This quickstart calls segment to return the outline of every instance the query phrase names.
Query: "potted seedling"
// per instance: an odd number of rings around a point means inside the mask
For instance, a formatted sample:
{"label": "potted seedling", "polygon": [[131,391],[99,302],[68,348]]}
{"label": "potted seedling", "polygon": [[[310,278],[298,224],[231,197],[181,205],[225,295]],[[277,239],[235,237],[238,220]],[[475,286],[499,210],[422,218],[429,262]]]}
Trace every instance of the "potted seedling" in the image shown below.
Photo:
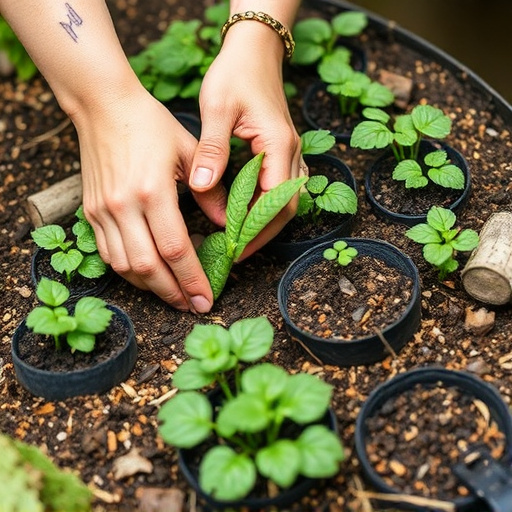
{"label": "potted seedling", "polygon": [[304,159],[309,168],[309,179],[301,189],[296,216],[285,227],[264,249],[281,260],[292,260],[319,243],[350,235],[358,205],[355,180],[348,166],[335,155],[325,153],[335,145],[335,138],[326,130],[311,130],[301,134],[301,148]]}
{"label": "potted seedling", "polygon": [[[273,328],[265,316],[236,321],[228,329],[218,325],[195,325],[185,340],[185,351],[191,357],[180,365],[173,377],[173,384],[180,391],[161,408],[158,414],[160,422],[159,432],[164,441],[179,449],[180,466],[190,484],[214,509],[247,507],[254,510],[272,506],[281,507],[300,498],[314,483],[314,479],[332,477],[338,472],[343,453],[341,442],[336,433],[335,420],[329,408],[332,387],[313,375],[301,373],[290,375],[282,368],[270,363],[260,362],[268,353],[273,342]],[[272,497],[267,494],[267,481],[278,487],[278,493]],[[212,386],[214,390],[206,394],[201,390]]]}
{"label": "potted seedling", "polygon": [[370,364],[397,353],[413,336],[420,324],[420,289],[418,272],[412,260],[396,247],[384,241],[360,238],[346,238],[317,245],[303,254],[292,263],[282,277],[278,287],[278,303],[287,331],[318,363],[344,366]]}
{"label": "potted seedling", "polygon": [[351,137],[350,146],[365,150],[384,149],[386,153],[370,167],[365,177],[365,187],[367,198],[376,212],[385,217],[411,226],[425,220],[426,211],[434,204],[447,207],[455,211],[459,209],[465,204],[470,192],[470,177],[467,163],[461,154],[451,147],[439,142],[451,133],[451,119],[440,109],[426,104],[415,106],[410,113],[398,116],[393,121],[389,114],[378,108],[368,108],[363,110],[363,114],[366,119],[356,126]]}
{"label": "potted seedling", "polygon": [[113,306],[108,306],[100,297],[81,297],[72,308],[65,306],[69,298],[69,290],[62,284],[43,277],[38,284],[36,293],[41,305],[35,307],[17,328],[13,336],[11,351],[15,370],[18,381],[33,394],[52,400],[106,391],[125,379],[132,370],[136,360],[137,348],[131,320],[123,311]]}
{"label": "potted seedling", "polygon": [[479,243],[479,237],[477,232],[471,229],[466,229],[462,230],[454,227],[457,219],[455,214],[450,210],[440,207],[434,206],[428,212],[426,218],[426,223],[417,224],[406,231],[405,235],[409,238],[418,243],[423,244],[423,255],[426,261],[438,270],[438,277],[440,281],[444,281],[448,275],[454,272],[458,268],[459,264],[455,257],[457,251],[471,251],[477,247]]}
{"label": "potted seedling", "polygon": [[81,205],[75,213],[77,220],[73,225],[71,229],[73,236],[69,236],[61,225],[55,224],[41,226],[32,231],[31,235],[38,248],[33,257],[31,271],[33,283],[37,286],[42,277],[45,277],[60,281],[71,290],[70,301],[86,295],[99,295],[110,282],[114,274],[110,267],[104,263],[99,254],[93,229],[84,216],[83,209]]}

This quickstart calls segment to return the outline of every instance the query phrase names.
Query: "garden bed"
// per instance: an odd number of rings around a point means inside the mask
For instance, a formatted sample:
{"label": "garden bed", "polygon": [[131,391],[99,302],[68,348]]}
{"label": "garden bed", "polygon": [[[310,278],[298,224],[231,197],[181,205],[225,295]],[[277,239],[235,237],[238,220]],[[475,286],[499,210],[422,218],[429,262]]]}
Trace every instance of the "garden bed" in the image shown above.
{"label": "garden bed", "polygon": [[[158,407],[172,389],[171,375],[184,358],[183,340],[196,322],[229,325],[240,318],[266,315],[277,331],[271,359],[291,372],[304,371],[317,375],[335,386],[333,403],[347,457],[339,474],[290,510],[362,511],[362,499],[357,492],[363,482],[353,448],[354,423],[363,401],[376,386],[398,373],[419,366],[431,365],[471,371],[495,386],[509,404],[512,396],[512,316],[510,306],[486,306],[472,299],[463,289],[458,271],[447,282],[439,283],[436,270],[422,260],[421,246],[405,237],[406,226],[387,223],[375,217],[364,199],[363,174],[374,155],[338,144],[333,151],[351,167],[359,186],[359,209],[355,221],[353,236],[386,240],[404,251],[417,264],[422,282],[422,328],[397,356],[366,367],[320,366],[286,334],[277,303],[277,285],[287,265],[261,253],[234,267],[225,290],[209,314],[198,317],[172,309],[156,297],[117,279],[101,296],[131,314],[139,347],[138,360],[130,381],[106,394],[50,403],[32,396],[17,385],[10,355],[10,340],[15,328],[36,302],[30,275],[30,262],[34,247],[24,201],[30,195],[80,170],[77,136],[71,126],[35,145],[32,140],[66,120],[45,81],[38,77],[27,84],[5,79],[0,85],[0,220],[3,232],[0,241],[1,294],[0,385],[0,431],[42,447],[58,465],[78,472],[83,480],[99,489],[94,511],[135,511],[145,487],[179,488],[187,503],[193,503],[190,489],[178,470],[176,453],[156,435]],[[414,84],[411,105],[424,99],[452,116],[453,131],[446,141],[463,154],[469,163],[473,188],[467,207],[458,215],[458,226],[479,231],[490,213],[510,209],[511,197],[510,176],[512,165],[511,115],[507,107],[468,72],[447,60],[437,61],[435,51],[402,44],[392,29],[381,23],[373,23],[360,39],[368,54],[369,73],[377,79],[381,68],[411,78]],[[126,54],[135,54],[148,42],[159,37],[171,19],[199,17],[206,2],[113,0],[108,2]],[[152,465],[150,469],[126,477],[118,470],[119,459],[134,449]],[[496,317],[488,330],[472,326],[467,313],[484,307]],[[299,132],[306,131],[299,98],[292,100],[292,113]],[[291,69],[286,74],[303,92],[310,83],[301,72]],[[304,7],[299,16],[326,15],[337,8]],[[187,217],[192,230],[204,224],[197,213]],[[462,268],[468,255],[457,255]]]}

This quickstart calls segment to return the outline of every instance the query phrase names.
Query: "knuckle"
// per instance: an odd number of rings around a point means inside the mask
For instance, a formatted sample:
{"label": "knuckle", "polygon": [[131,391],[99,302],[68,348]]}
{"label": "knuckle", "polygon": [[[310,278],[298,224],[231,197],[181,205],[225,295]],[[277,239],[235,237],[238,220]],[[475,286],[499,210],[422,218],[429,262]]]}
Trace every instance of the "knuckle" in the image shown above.
{"label": "knuckle", "polygon": [[218,158],[219,154],[224,153],[225,149],[225,143],[221,139],[211,138],[200,141],[198,148],[198,153],[205,157],[212,158]]}
{"label": "knuckle", "polygon": [[141,277],[142,279],[151,277],[156,273],[157,267],[155,263],[147,259],[140,257],[131,262],[131,268],[132,272]]}
{"label": "knuckle", "polygon": [[114,271],[118,274],[122,276],[128,275],[131,269],[129,264],[125,261],[114,260],[110,262],[110,265]]}
{"label": "knuckle", "polygon": [[168,242],[168,243],[162,245],[159,250],[162,258],[172,266],[173,263],[181,262],[182,260],[186,258],[189,253],[189,249],[187,245],[181,242],[173,243]]}

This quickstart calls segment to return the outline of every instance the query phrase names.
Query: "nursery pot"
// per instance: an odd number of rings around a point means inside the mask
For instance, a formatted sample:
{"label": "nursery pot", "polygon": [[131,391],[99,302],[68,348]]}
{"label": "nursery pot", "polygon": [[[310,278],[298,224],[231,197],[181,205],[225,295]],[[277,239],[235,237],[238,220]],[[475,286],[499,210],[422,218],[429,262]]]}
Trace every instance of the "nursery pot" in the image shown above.
{"label": "nursery pot", "polygon": [[[85,368],[69,371],[55,371],[37,368],[26,362],[22,355],[23,351],[24,336],[30,332],[24,319],[13,334],[11,351],[16,377],[20,384],[31,393],[49,400],[60,400],[71,397],[106,392],[126,379],[131,372],[135,364],[137,356],[137,345],[132,323],[128,315],[122,310],[114,306],[107,306],[113,313],[111,325],[118,324],[126,339],[121,349],[95,365]],[[50,339],[47,343],[54,343]]]}
{"label": "nursery pot", "polygon": [[[384,241],[360,238],[344,238],[345,243],[358,250],[358,257],[364,255],[373,257],[396,269],[412,281],[410,299],[402,315],[383,329],[380,334],[373,334],[348,340],[331,337],[323,337],[300,328],[289,315],[289,299],[294,281],[302,277],[307,269],[313,264],[323,261],[323,253],[326,248],[332,247],[332,242],[322,243],[312,248],[292,262],[281,279],[278,288],[278,301],[281,314],[284,320],[286,329],[290,336],[322,363],[343,366],[372,364],[383,359],[389,355],[388,344],[396,354],[419,328],[421,315],[419,274],[416,267],[411,259],[396,247]],[[319,298],[316,303],[321,303],[321,290],[315,290]],[[353,300],[348,297],[347,301]]]}
{"label": "nursery pot", "polygon": [[[316,236],[314,234],[306,239],[295,241],[289,241],[289,234],[293,227],[293,222],[299,221],[298,217],[290,222],[290,224],[279,234],[265,246],[264,251],[274,256],[281,261],[291,261],[316,245],[346,236],[350,236],[352,231],[355,218],[355,215],[347,214],[336,214],[339,219],[339,224],[334,226],[331,230],[323,234]],[[329,154],[322,154],[318,155],[304,155],[304,161],[309,166],[314,166],[318,168],[317,174],[330,174],[334,177],[328,181],[341,181],[345,183],[357,194],[357,187],[355,179],[350,169],[341,159]],[[326,173],[322,169],[326,169]]]}
{"label": "nursery pot", "polygon": [[[500,461],[496,461],[497,464],[503,463],[504,470],[509,471],[512,449],[512,420],[508,407],[494,387],[470,373],[433,367],[424,367],[403,373],[378,386],[370,395],[360,410],[356,423],[355,438],[355,448],[365,477],[374,488],[381,492],[393,495],[404,493],[401,489],[388,484],[371,463],[368,448],[370,434],[368,424],[368,420],[378,415],[388,401],[412,390],[417,384],[426,389],[456,388],[461,396],[482,402],[488,410],[491,419],[495,421],[504,438],[504,450]],[[456,512],[481,512],[487,509],[486,502],[470,492],[467,496],[461,496],[451,500],[442,499],[454,504]],[[483,476],[483,486],[488,485],[492,496],[498,500],[503,487],[496,486],[493,492],[491,485],[494,481],[499,482],[499,475],[492,475],[489,467],[487,473]],[[396,501],[385,501],[386,506],[395,506],[415,510],[426,510],[425,506],[416,505],[401,499],[397,496]],[[468,440],[468,451],[482,443],[479,439],[475,441]],[[433,411],[427,419],[431,424],[438,419]],[[457,473],[457,463],[450,467],[452,473]],[[416,459],[420,456],[417,449],[413,452]],[[388,413],[392,415],[398,413],[399,409]],[[419,430],[418,437],[426,433]],[[433,444],[438,447],[439,440]],[[500,508],[490,508],[494,510],[503,510]],[[510,500],[504,502],[510,506]],[[425,402],[427,407],[432,402]],[[397,423],[404,428],[403,423]]]}
{"label": "nursery pot", "polygon": [[[422,213],[410,213],[396,211],[383,203],[382,193],[376,193],[374,182],[377,177],[382,175],[389,176],[389,183],[394,181],[391,177],[391,173],[397,163],[391,151],[389,151],[374,162],[365,174],[365,192],[367,200],[375,213],[382,218],[393,222],[400,223],[410,226],[426,222],[427,213],[430,206],[441,206],[457,213],[463,208],[469,199],[471,188],[471,179],[468,163],[459,152],[447,144],[421,140],[419,156],[421,161],[425,154],[433,150],[442,149],[446,151],[449,161],[461,169],[464,175],[465,187],[461,190],[446,189],[436,185],[437,193],[440,197],[440,201],[435,201]],[[409,196],[409,202],[412,208],[417,202],[418,198],[425,196],[427,188],[411,189],[405,189],[405,182],[396,182],[400,189],[400,197]],[[448,200],[444,198],[452,196],[454,200]],[[447,192],[443,198],[443,191]]]}
{"label": "nursery pot", "polygon": [[[254,490],[246,497],[239,500],[227,501],[219,500],[204,491],[199,484],[199,469],[198,454],[200,447],[189,449],[178,449],[178,456],[179,467],[189,484],[194,490],[207,504],[207,510],[221,510],[225,509],[242,510],[266,510],[275,507],[279,510],[299,500],[309,492],[314,486],[318,486],[319,480],[300,476],[292,486],[286,489],[280,489],[278,494],[272,497],[258,496]],[[336,416],[333,410],[329,409],[324,416],[318,423],[325,425],[333,432],[337,432],[337,423]],[[219,406],[223,397],[223,393],[219,387],[209,393],[208,397],[214,408]]]}

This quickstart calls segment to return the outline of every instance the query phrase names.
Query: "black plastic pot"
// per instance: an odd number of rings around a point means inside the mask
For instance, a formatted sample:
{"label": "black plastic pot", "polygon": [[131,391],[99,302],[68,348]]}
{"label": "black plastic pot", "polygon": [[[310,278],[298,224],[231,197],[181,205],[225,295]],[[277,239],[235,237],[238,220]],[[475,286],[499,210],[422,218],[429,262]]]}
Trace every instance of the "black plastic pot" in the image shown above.
{"label": "black plastic pot", "polygon": [[[395,162],[395,159],[391,151],[389,151],[375,161],[365,174],[365,192],[367,200],[371,206],[373,211],[380,217],[389,221],[404,224],[408,226],[413,226],[419,223],[426,222],[427,211],[421,214],[407,214],[393,211],[380,203],[374,192],[372,181],[376,175],[380,172],[384,163]],[[456,199],[448,205],[444,206],[455,213],[459,212],[466,204],[469,198],[471,191],[471,178],[468,163],[460,153],[449,145],[439,142],[436,143],[422,139],[420,147],[420,155],[438,149],[446,150],[449,161],[461,169],[464,175],[465,183],[464,189],[460,190]],[[415,193],[421,194],[423,189],[414,189]],[[408,190],[403,183],[404,191]],[[431,206],[441,206],[432,204]]]}
{"label": "black plastic pot", "polygon": [[[351,233],[354,225],[355,215],[345,214],[339,214],[340,221],[339,225],[327,233],[304,240],[293,242],[288,241],[285,236],[286,230],[278,235],[265,246],[264,251],[274,256],[281,261],[291,261],[318,244],[349,236]],[[335,180],[341,181],[345,183],[357,194],[357,187],[355,179],[349,167],[341,160],[333,155],[325,154],[319,155],[305,155],[304,158],[306,164],[310,166],[314,165],[327,167],[334,171]],[[328,174],[332,174],[331,170]]]}
{"label": "black plastic pot", "polygon": [[38,248],[33,254],[31,264],[31,279],[35,288],[42,277],[58,281],[65,285],[71,293],[67,302],[69,304],[75,302],[81,298],[87,296],[99,296],[107,287],[112,281],[116,275],[114,271],[109,267],[104,275],[98,278],[90,279],[78,275],[68,283],[65,276],[53,270],[50,265],[50,261],[52,252],[42,248]]}
{"label": "black plastic pot", "polygon": [[137,345],[132,323],[128,315],[122,310],[114,306],[107,306],[113,311],[115,316],[121,321],[126,333],[126,341],[122,349],[109,359],[103,361],[97,365],[89,368],[70,372],[60,372],[41,370],[26,363],[20,356],[20,346],[23,342],[23,338],[28,329],[24,320],[18,327],[13,335],[11,351],[14,367],[17,379],[22,386],[34,395],[43,397],[47,400],[60,400],[72,397],[106,392],[126,379],[134,367],[137,357]]}
{"label": "black plastic pot", "polygon": [[[496,388],[471,374],[464,372],[432,367],[425,367],[406,372],[395,377],[377,387],[370,395],[361,408],[356,422],[355,439],[355,448],[364,474],[369,483],[378,491],[389,494],[400,494],[401,490],[388,485],[375,470],[369,460],[366,448],[366,441],[368,437],[367,420],[377,414],[387,400],[410,390],[417,384],[434,387],[444,386],[457,388],[463,393],[481,401],[488,407],[491,416],[505,436],[506,445],[504,458],[502,462],[506,465],[510,464],[512,452],[512,419],[509,409],[497,391]],[[473,494],[452,500],[457,512],[482,512],[488,509],[484,502]],[[386,500],[386,506],[397,506],[414,510],[427,510],[423,507],[407,504],[397,498],[396,502],[390,502]],[[488,484],[492,483],[491,475],[488,475]]]}
{"label": "black plastic pot", "polygon": [[[279,510],[299,500],[307,494],[314,486],[318,486],[319,480],[311,478],[299,477],[295,484],[287,489],[282,489],[275,497],[262,497],[251,494],[247,497],[239,500],[229,501],[224,501],[218,500],[207,493],[200,487],[198,479],[199,469],[196,460],[196,449],[178,449],[178,460],[179,466],[186,479],[190,485],[195,491],[205,502],[207,506],[206,510],[222,510],[226,509],[239,510],[269,510],[273,507],[277,507]],[[337,432],[337,421],[336,416],[333,410],[329,409],[322,420],[317,423],[326,425],[332,432]],[[209,399],[214,407],[219,405],[223,395],[218,387],[208,394]]]}
{"label": "black plastic pot", "polygon": [[[288,299],[292,282],[300,277],[309,266],[322,260],[324,250],[332,245],[332,241],[315,246],[291,263],[281,280],[278,287],[278,302],[281,314],[284,320],[286,329],[290,336],[301,344],[323,363],[341,366],[364,365],[374,363],[383,359],[389,355],[388,349],[377,334],[350,340],[342,340],[331,338],[324,338],[302,330],[292,321],[288,313]],[[348,245],[357,249],[359,255],[368,255],[381,260],[390,266],[398,269],[413,280],[413,288],[410,301],[402,317],[397,320],[382,331],[382,335],[396,353],[411,339],[419,327],[421,316],[421,301],[419,274],[416,267],[411,259],[396,247],[384,241],[360,238],[345,238],[344,240]]]}

